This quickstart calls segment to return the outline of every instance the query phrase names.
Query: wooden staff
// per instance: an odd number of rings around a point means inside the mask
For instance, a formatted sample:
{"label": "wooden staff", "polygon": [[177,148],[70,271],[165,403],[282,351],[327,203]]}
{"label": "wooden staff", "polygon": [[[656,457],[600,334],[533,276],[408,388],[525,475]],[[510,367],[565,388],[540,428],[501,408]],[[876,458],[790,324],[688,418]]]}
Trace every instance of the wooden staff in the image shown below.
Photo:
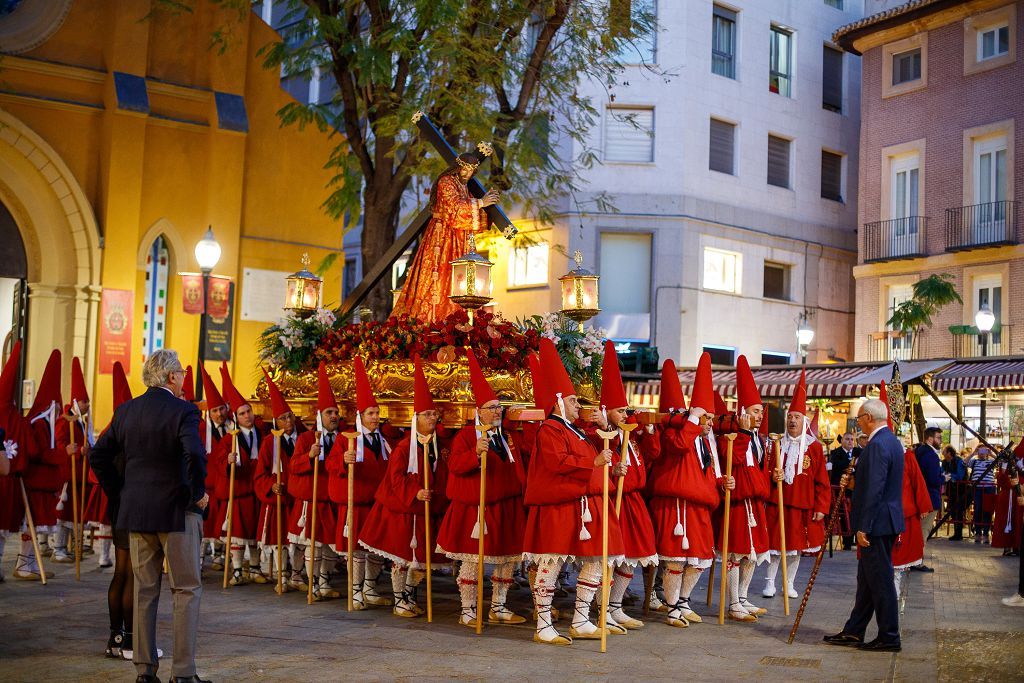
{"label": "wooden staff", "polygon": [[[786,550],[785,517],[784,513],[783,484],[781,478],[777,483],[778,512],[782,574],[784,587],[783,592],[784,612],[787,617],[790,613],[788,590],[788,572]],[[775,453],[777,469],[783,469],[780,444],[781,434],[773,433],[770,437],[774,443],[773,448]]]}
{"label": "wooden staff", "polygon": [[[623,432],[620,456],[620,463],[626,462],[628,453],[629,441],[629,436],[632,431],[640,426],[634,423],[620,423],[617,428]],[[617,479],[617,487],[615,505],[615,511],[617,518],[621,513],[621,507],[624,484],[624,474],[620,474]]]}
{"label": "wooden staff", "polygon": [[228,588],[229,573],[233,526],[233,508],[234,490],[236,459],[238,452],[238,429],[228,431],[232,438],[232,454],[229,466],[229,491],[228,504],[226,512],[226,548],[224,561],[223,580],[222,589]]}
{"label": "wooden staff", "polygon": [[[792,644],[805,610],[822,561],[825,548],[824,542],[817,552],[815,562],[800,604],[795,621],[788,638],[788,644]],[[837,521],[840,501],[845,497],[845,492],[853,478],[854,466],[846,467],[838,495],[833,503],[825,533],[826,537],[831,534]]]}
{"label": "wooden staff", "polygon": [[35,556],[39,570],[42,585],[46,585],[47,581],[42,555],[38,541],[29,501],[23,479],[19,476],[23,500],[25,508],[26,521],[30,532]]}
{"label": "wooden staff", "polygon": [[[431,557],[432,553],[431,540],[430,507],[429,499],[424,501],[425,545],[425,559],[427,594],[427,622],[432,623],[432,574]],[[423,469],[424,489],[430,491],[429,463],[428,448],[423,448]],[[425,446],[433,441],[434,435],[417,435],[418,444]],[[412,557],[415,561],[415,551]]]}
{"label": "wooden staff", "polygon": [[[477,613],[476,634],[482,634],[482,615],[484,603],[484,592],[483,588],[484,570],[485,530],[486,474],[487,451],[480,456],[480,493],[478,511],[478,526],[479,530],[478,547],[477,590]],[[478,425],[474,428],[483,438],[493,429],[493,425]]]}
{"label": "wooden staff", "polygon": [[[726,487],[725,491],[721,549],[722,567],[719,595],[719,624],[724,626],[725,620],[726,591],[729,536],[729,527],[732,490]],[[738,437],[736,433],[724,434],[728,441],[727,446],[726,471],[725,476],[727,481],[732,476],[733,454],[734,441]]]}
{"label": "wooden staff", "polygon": [[[347,465],[347,512],[346,517],[347,539],[347,572],[349,584],[347,607],[348,611],[354,611],[354,595],[355,589],[352,583],[354,574],[354,553],[355,549],[354,516],[354,493],[355,467],[353,463]],[[347,440],[352,449],[356,448],[356,439],[363,437],[359,432],[343,432],[342,434]]]}
{"label": "wooden staff", "polygon": [[80,510],[79,514],[80,526],[80,538],[78,542],[84,546],[84,534],[86,521],[84,520],[86,504],[86,488],[87,478],[86,469],[87,458],[85,450],[88,445],[88,437],[89,431],[85,417],[89,414],[87,413],[79,418],[83,426],[83,430],[82,475],[80,486],[79,506]]}
{"label": "wooden staff", "polygon": [[[319,456],[313,457],[313,478],[312,499],[310,517],[310,531],[309,535],[310,545],[310,554],[307,566],[308,581],[307,604],[312,605],[314,597],[313,592],[314,584],[315,548],[316,522]],[[315,433],[315,439],[316,443],[320,443],[323,433],[319,431]],[[320,444],[321,455],[324,444]]]}
{"label": "wooden staff", "polygon": [[[277,567],[277,595],[283,595],[284,591],[283,575],[282,508],[282,495],[278,492],[275,497],[276,509],[276,515]],[[272,429],[273,447],[273,465],[276,471],[276,484],[279,492],[281,486],[282,466],[280,455],[280,439],[285,430],[281,429]]]}
{"label": "wooden staff", "polygon": [[715,578],[716,574],[714,561],[713,560],[710,567],[708,583],[706,603],[709,608],[712,603],[712,597],[714,589]]}
{"label": "wooden staff", "polygon": [[[607,638],[607,615],[609,599],[609,592],[610,574],[608,566],[608,533],[609,497],[609,464],[603,467],[602,516],[602,579],[601,610],[599,623],[601,632],[601,653],[606,652]],[[618,433],[613,431],[598,430],[597,434],[604,440],[604,451],[609,450],[610,440],[616,437]]]}
{"label": "wooden staff", "polygon": [[73,415],[63,415],[64,419],[68,421],[69,425],[70,445],[72,447],[71,462],[71,476],[73,528],[74,545],[75,579],[80,582],[81,544],[79,536],[79,515],[78,496],[76,455],[74,449],[76,445],[74,423],[77,418]]}

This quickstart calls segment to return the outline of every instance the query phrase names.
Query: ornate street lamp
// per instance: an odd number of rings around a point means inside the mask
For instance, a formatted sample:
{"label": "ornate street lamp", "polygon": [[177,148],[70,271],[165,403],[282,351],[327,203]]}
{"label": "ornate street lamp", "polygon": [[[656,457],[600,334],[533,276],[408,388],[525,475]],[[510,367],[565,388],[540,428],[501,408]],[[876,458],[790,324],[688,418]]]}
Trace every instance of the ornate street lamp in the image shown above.
{"label": "ornate street lamp", "polygon": [[469,251],[464,255],[450,262],[451,267],[450,300],[467,311],[471,324],[474,318],[474,311],[486,305],[491,302],[492,284],[490,271],[493,265],[488,259],[476,251],[475,237],[471,234],[469,238]]}
{"label": "ornate street lamp", "polygon": [[286,278],[287,285],[286,298],[284,309],[302,318],[308,317],[320,307],[323,280],[309,270],[310,261],[308,253],[304,253],[301,260],[303,268]]}
{"label": "ornate street lamp", "polygon": [[561,299],[562,307],[560,312],[565,316],[579,323],[579,331],[583,331],[583,323],[600,313],[599,302],[599,276],[582,267],[583,257],[581,251],[576,250],[573,257],[576,267],[565,275],[559,278],[561,285]]}
{"label": "ornate street lamp", "polygon": [[808,311],[804,310],[800,315],[798,319],[798,327],[796,333],[798,342],[799,352],[802,360],[802,364],[806,364],[806,360],[808,353],[808,347],[813,340],[816,332],[810,327]]}
{"label": "ornate street lamp", "polygon": [[211,225],[208,229],[201,240],[195,245],[194,254],[202,275],[202,302],[203,310],[201,316],[198,351],[198,370],[195,374],[195,394],[197,401],[202,399],[203,395],[202,370],[204,366],[206,341],[208,322],[208,298],[210,274],[217,264],[221,256],[222,248],[214,237]]}
{"label": "ornate street lamp", "polygon": [[[981,346],[981,357],[987,357],[988,343],[989,334],[993,328],[995,323],[995,317],[988,305],[983,305],[977,312],[975,316],[975,323],[979,333],[979,339]],[[980,424],[979,435],[984,439],[987,435],[987,417],[986,413],[987,397],[983,394],[980,404]]]}

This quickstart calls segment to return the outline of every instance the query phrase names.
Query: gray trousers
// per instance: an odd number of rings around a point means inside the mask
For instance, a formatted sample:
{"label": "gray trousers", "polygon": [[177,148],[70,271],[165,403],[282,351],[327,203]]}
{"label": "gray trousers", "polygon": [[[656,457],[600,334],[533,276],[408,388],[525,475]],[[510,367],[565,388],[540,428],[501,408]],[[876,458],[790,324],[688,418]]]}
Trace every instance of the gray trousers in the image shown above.
{"label": "gray trousers", "polygon": [[156,640],[156,623],[164,562],[166,558],[173,602],[173,677],[190,677],[196,675],[195,655],[200,603],[202,589],[199,553],[202,534],[202,516],[186,512],[185,531],[166,533],[130,533],[130,548],[134,577],[134,650],[133,661],[139,674],[155,675],[158,668]]}

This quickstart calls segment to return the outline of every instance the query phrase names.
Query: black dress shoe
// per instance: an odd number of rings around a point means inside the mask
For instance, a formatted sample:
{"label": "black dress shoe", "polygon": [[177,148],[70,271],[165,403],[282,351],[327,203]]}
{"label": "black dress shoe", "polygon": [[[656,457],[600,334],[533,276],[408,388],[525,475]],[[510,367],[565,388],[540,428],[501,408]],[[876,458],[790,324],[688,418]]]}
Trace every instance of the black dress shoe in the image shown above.
{"label": "black dress shoe", "polygon": [[921,565],[910,566],[910,570],[914,571],[926,573],[933,573],[934,569],[921,563]]}
{"label": "black dress shoe", "polygon": [[867,651],[884,652],[901,652],[901,642],[888,642],[882,641],[877,638],[867,643],[864,643],[858,646],[858,649]]}
{"label": "black dress shoe", "polygon": [[853,647],[863,645],[863,639],[860,637],[842,632],[832,635],[827,635],[823,637],[823,641],[829,644],[842,646]]}
{"label": "black dress shoe", "polygon": [[160,683],[159,679],[156,675],[144,674],[138,674],[136,679],[136,683]]}
{"label": "black dress shoe", "polygon": [[201,679],[198,675],[196,675],[189,677],[175,677],[170,680],[174,683],[211,683],[210,681]]}

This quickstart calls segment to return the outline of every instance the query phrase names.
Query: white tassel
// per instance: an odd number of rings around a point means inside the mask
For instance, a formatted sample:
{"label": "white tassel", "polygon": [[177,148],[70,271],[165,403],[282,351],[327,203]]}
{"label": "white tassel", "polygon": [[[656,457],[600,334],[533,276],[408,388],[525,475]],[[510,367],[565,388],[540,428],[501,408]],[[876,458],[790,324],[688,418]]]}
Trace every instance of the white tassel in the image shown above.
{"label": "white tassel", "polygon": [[55,508],[59,511],[63,511],[65,508],[64,504],[68,499],[67,492],[68,482],[65,482],[61,493],[58,498],[58,502]]}
{"label": "white tassel", "polygon": [[418,441],[417,422],[417,414],[414,412],[411,423],[411,430],[409,448],[409,460],[407,466],[407,474],[419,474],[418,463],[419,458],[417,448]]}
{"label": "white tassel", "polygon": [[[307,517],[308,501],[303,501],[302,511],[299,518],[298,522],[298,526],[304,530],[306,525]],[[304,532],[303,535],[304,538]]]}
{"label": "white tassel", "polygon": [[356,431],[359,436],[356,437],[355,452],[356,450],[356,462],[360,463],[364,462],[364,432],[361,417],[361,411],[356,411]]}
{"label": "white tassel", "polygon": [[[688,550],[690,546],[686,532],[686,500],[683,503],[683,511],[682,515],[683,519],[683,536],[681,544],[681,548],[684,550]],[[677,504],[678,506],[678,499]]]}
{"label": "white tassel", "polygon": [[589,506],[587,498],[585,497],[581,497],[581,507],[582,511],[581,515],[581,519],[583,523],[591,523],[593,519]]}
{"label": "white tassel", "polygon": [[479,521],[476,521],[471,532],[471,539],[477,540],[480,538],[479,525]]}
{"label": "white tassel", "polygon": [[347,522],[343,528],[343,536],[344,538],[348,538],[348,527]]}
{"label": "white tassel", "polygon": [[678,536],[684,536],[685,534],[684,528],[681,522],[680,508],[678,498],[676,502],[677,514],[677,521],[674,527],[673,531],[673,535]]}
{"label": "white tassel", "polygon": [[579,541],[587,541],[591,539],[591,535],[585,526],[582,526],[579,535]]}
{"label": "white tassel", "polygon": [[409,545],[410,548],[414,550],[418,547],[418,542],[416,538],[415,530],[416,528],[417,517],[414,513],[413,518],[413,526],[412,536]]}

